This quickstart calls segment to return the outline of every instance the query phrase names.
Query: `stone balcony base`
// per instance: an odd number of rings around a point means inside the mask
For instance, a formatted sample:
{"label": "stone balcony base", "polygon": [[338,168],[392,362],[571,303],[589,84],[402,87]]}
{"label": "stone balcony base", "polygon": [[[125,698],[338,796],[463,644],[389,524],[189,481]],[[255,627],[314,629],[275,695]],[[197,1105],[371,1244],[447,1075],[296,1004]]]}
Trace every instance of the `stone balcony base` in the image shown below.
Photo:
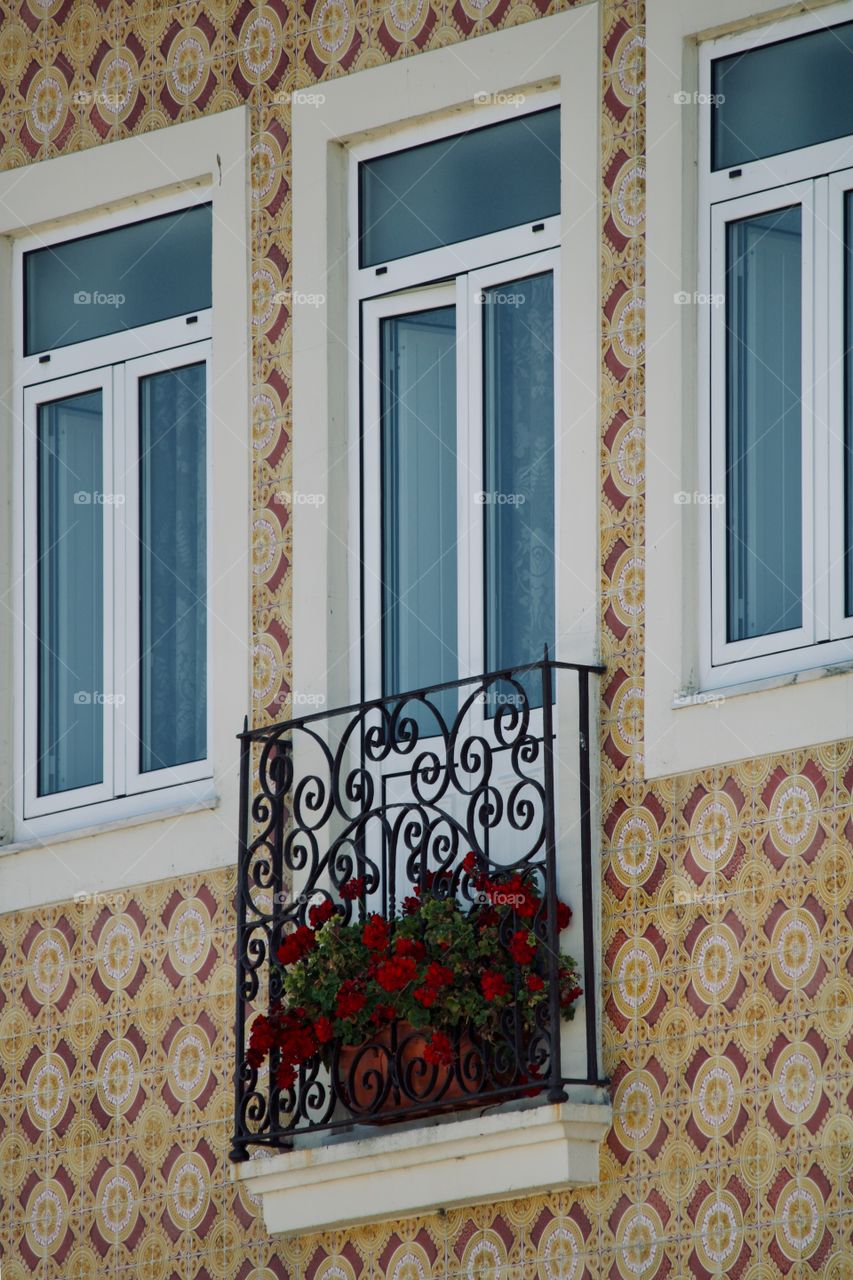
{"label": "stone balcony base", "polygon": [[327,1140],[324,1146],[308,1146],[233,1166],[232,1176],[262,1201],[264,1220],[269,1233],[298,1234],[397,1219],[459,1205],[468,1205],[597,1183],[599,1175],[599,1145],[610,1127],[612,1115],[610,1104],[568,1102],[495,1113],[367,1137]]}

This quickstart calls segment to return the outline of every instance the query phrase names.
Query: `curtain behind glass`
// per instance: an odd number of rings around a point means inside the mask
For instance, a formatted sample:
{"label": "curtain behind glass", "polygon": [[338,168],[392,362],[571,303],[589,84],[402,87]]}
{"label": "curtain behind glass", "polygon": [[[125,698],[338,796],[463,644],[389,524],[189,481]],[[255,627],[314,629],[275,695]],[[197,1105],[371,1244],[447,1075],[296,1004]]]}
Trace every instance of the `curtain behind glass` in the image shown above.
{"label": "curtain behind glass", "polygon": [[205,381],[206,367],[203,363],[144,377],[139,383],[140,485],[141,507],[140,536],[141,723],[140,770],[146,772],[198,760],[206,757],[207,679],[206,644],[206,546]]}
{"label": "curtain behind glass", "polygon": [[[457,631],[456,396],[455,309],[448,307],[382,320],[381,332],[382,608],[383,693],[397,693],[458,678]],[[456,692],[438,699],[443,715],[453,720]],[[425,733],[437,729],[435,718],[424,715],[417,719]]]}
{"label": "curtain behind glass", "polygon": [[[492,287],[482,294],[484,337],[484,406],[485,626],[487,670],[496,670],[540,661],[545,643],[553,654],[555,631],[553,276],[549,273]],[[523,682],[533,705],[541,705],[541,684],[538,673]]]}
{"label": "curtain behind glass", "polygon": [[40,797],[103,782],[103,449],[102,392],[94,391],[39,406],[37,427],[38,611],[38,754],[37,787]]}
{"label": "curtain behind glass", "polygon": [[800,627],[802,623],[801,257],[801,208],[795,206],[730,223],[727,229],[727,421],[726,502],[728,590],[727,627],[730,642]]}

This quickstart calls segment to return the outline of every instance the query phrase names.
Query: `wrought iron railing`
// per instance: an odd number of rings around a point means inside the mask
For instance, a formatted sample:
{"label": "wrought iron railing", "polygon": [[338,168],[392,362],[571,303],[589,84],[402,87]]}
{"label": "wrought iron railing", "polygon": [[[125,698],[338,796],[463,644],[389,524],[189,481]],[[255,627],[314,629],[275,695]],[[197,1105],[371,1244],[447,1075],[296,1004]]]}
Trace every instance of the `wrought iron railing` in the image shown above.
{"label": "wrought iron railing", "polygon": [[[315,713],[241,734],[240,831],[237,901],[236,1123],[231,1158],[244,1161],[252,1144],[287,1148],[296,1135],[422,1117],[461,1107],[491,1105],[521,1096],[553,1101],[564,1099],[566,1084],[602,1084],[598,1065],[590,774],[590,684],[599,667],[550,661],[546,658],[528,666]],[[499,920],[499,946],[512,950],[512,936],[527,931],[538,957],[529,965],[502,963],[514,991],[531,978],[545,992],[531,1016],[519,1017],[515,999],[507,999],[489,1035],[461,1022],[452,1035],[452,1054],[443,1065],[426,1053],[423,1029],[391,1022],[359,1048],[327,1042],[285,1078],[277,1068],[276,1048],[261,1066],[246,1049],[254,1020],[288,1006],[278,954],[284,939],[316,922],[319,903],[343,926],[377,914],[391,921],[428,897],[451,899],[462,914],[491,909],[490,892],[514,875],[530,902],[522,919],[512,909]],[[557,872],[580,857],[580,901],[571,902],[580,934],[585,1071],[567,1077],[561,1063],[562,978]]]}

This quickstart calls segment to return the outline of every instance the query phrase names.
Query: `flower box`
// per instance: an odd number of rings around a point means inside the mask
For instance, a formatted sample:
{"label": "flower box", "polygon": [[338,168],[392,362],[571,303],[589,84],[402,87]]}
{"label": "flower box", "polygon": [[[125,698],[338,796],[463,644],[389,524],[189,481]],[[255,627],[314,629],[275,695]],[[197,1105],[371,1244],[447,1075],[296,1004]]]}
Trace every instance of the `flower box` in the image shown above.
{"label": "flower box", "polygon": [[253,1023],[246,1063],[255,1072],[272,1053],[282,1109],[293,1110],[307,1081],[316,1082],[318,1061],[329,1071],[325,1108],[340,1106],[353,1118],[382,1124],[415,1113],[442,1111],[539,1092],[547,1086],[552,984],[562,1016],[570,1020],[581,992],[573,959],[556,953],[550,941],[571,919],[570,909],[558,901],[556,928],[549,925],[546,899],[532,871],[487,872],[485,861],[470,853],[459,865],[424,874],[396,915],[366,909],[376,888],[363,875],[340,885],[338,902],[325,892],[305,907],[277,948],[282,998]]}

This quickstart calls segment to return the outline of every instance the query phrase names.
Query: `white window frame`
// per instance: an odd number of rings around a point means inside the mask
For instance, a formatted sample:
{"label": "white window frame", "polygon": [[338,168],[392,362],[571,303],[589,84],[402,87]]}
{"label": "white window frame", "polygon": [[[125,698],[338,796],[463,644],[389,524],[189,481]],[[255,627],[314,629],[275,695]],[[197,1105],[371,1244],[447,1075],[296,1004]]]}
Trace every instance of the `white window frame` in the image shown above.
{"label": "white window frame", "polygon": [[511,107],[506,105],[478,106],[450,117],[422,122],[382,138],[375,138],[349,147],[348,176],[349,273],[351,297],[361,299],[412,287],[515,258],[559,243],[560,215],[480,236],[363,268],[359,266],[359,167],[362,162],[392,154],[463,133],[505,123],[552,108],[560,108],[560,94],[553,90],[543,90],[518,97],[525,100]]}
{"label": "white window frame", "polygon": [[[853,136],[711,172],[711,69],[714,60],[853,19],[853,4],[844,4],[829,15],[805,14],[787,21],[703,42],[699,51],[699,185],[698,292],[701,299],[725,297],[725,229],[728,222],[797,203],[803,208],[802,345],[802,544],[803,550],[802,627],[737,642],[727,642],[726,513],[724,504],[708,502],[700,536],[700,581],[708,584],[699,595],[699,668],[701,688],[712,690],[852,660],[853,617],[844,617],[843,505],[844,501],[842,459],[843,435],[843,192],[853,188]],[[726,305],[701,306],[698,321],[698,374],[700,435],[699,490],[709,496],[725,495],[726,400]]]}
{"label": "white window frame", "polygon": [[[483,290],[539,274],[553,276],[553,351],[554,585],[555,627],[560,615],[558,557],[560,544],[558,485],[562,455],[560,432],[560,215],[473,239],[368,268],[359,268],[357,233],[350,241],[350,277],[353,298],[351,351],[361,352],[349,376],[357,384],[360,413],[354,416],[351,456],[360,462],[350,469],[350,502],[361,511],[360,532],[349,542],[350,578],[359,607],[352,612],[352,700],[383,695],[381,400],[381,321],[393,316],[452,306],[455,312],[456,387],[456,464],[457,668],[452,678],[476,678],[487,672],[486,651],[485,504],[476,504],[475,495],[484,491],[485,429],[483,383]],[[465,712],[463,733],[497,745],[495,722],[485,698],[476,698]],[[459,119],[404,130],[394,138],[398,150],[461,131]],[[388,153],[387,139],[356,148],[350,160],[350,193],[358,193],[358,165],[363,159]],[[398,776],[400,761],[392,754],[387,766],[375,765],[376,783],[387,795],[408,784]],[[528,98],[525,115],[556,105],[557,96],[550,92]],[[457,712],[472,698],[476,684],[459,687],[456,702]],[[530,709],[531,732],[542,733],[543,709]],[[501,123],[512,118],[505,110],[489,111],[489,123]],[[355,233],[359,228],[357,198],[349,200]],[[508,761],[497,752],[496,776],[508,770]],[[543,653],[530,653],[529,662],[541,660]],[[485,124],[479,113],[470,123]],[[389,275],[395,291],[387,292]]]}
{"label": "white window frame", "polygon": [[[736,641],[727,641],[727,511],[725,503],[708,504],[712,535],[711,561],[709,576],[712,586],[712,664],[722,667],[814,644],[816,635],[813,531],[814,465],[813,344],[810,339],[814,302],[813,255],[814,215],[811,184],[805,183],[740,198],[712,208],[711,292],[716,298],[725,294],[727,230],[729,223],[797,204],[802,209],[802,289],[801,330],[802,334],[801,397],[802,625],[798,628]],[[727,358],[726,305],[714,306],[711,316],[711,412],[710,433],[711,475],[709,494],[725,497],[726,459]]]}
{"label": "white window frame", "polygon": [[[553,389],[554,577],[554,616],[557,633],[563,600],[558,562],[562,545],[558,480],[563,462],[564,444],[557,425],[561,422],[560,307],[561,274],[558,249],[560,229],[554,226],[552,246],[471,272],[466,279],[469,297],[466,340],[469,369],[468,386],[468,434],[469,450],[467,464],[471,487],[476,493],[485,491],[484,459],[485,447],[483,316],[478,299],[484,290],[503,284],[511,288],[514,281],[536,275],[551,274],[553,294],[553,344],[554,378]],[[470,503],[470,489],[468,495],[468,589],[471,600],[477,590],[477,607],[471,610],[468,675],[487,670],[485,625],[486,609],[485,546],[485,508]],[[531,662],[540,660],[544,654],[536,653],[529,656]]]}
{"label": "white window frame", "polygon": [[[233,864],[239,801],[234,781],[240,757],[235,733],[252,702],[251,524],[252,466],[250,330],[251,202],[249,163],[251,142],[249,106],[239,106],[158,129],[154,146],[151,134],[136,135],[0,173],[0,325],[11,340],[0,344],[0,377],[7,392],[0,400],[0,596],[5,602],[6,624],[0,631],[0,797],[0,900],[6,910],[31,910],[45,903],[67,901],[80,892],[109,892],[140,882],[191,874]],[[212,346],[215,362],[211,393],[213,483],[211,549],[215,572],[208,591],[215,667],[211,779],[27,820],[23,816],[23,717],[19,620],[23,612],[21,524],[18,514],[23,441],[17,364],[14,274],[15,245],[21,237],[62,227],[62,239],[106,215],[109,225],[150,211],[167,192],[181,196],[189,203],[212,202]],[[264,694],[254,686],[256,704]]]}
{"label": "white window frame", "polygon": [[[382,611],[381,424],[380,333],[382,321],[393,316],[457,305],[460,291],[457,284],[448,283],[424,287],[368,301],[364,306],[362,330],[363,356],[362,404],[363,428],[362,444],[363,524],[362,546],[350,547],[350,555],[363,562],[363,620],[361,635],[365,698],[379,697],[382,692]],[[463,371],[465,355],[459,348],[460,316],[457,311],[457,425],[465,411],[463,388],[468,385]],[[457,606],[457,651],[461,668],[467,649],[467,629]],[[457,481],[457,521],[461,517],[462,498]],[[457,554],[457,572],[461,573],[468,560]],[[457,580],[457,602],[462,598],[463,584]],[[464,465],[457,453],[457,476]]]}
{"label": "white window frame", "polygon": [[[25,817],[37,817],[63,809],[109,801],[115,796],[115,702],[109,701],[103,704],[103,782],[76,789],[38,797],[38,507],[35,498],[37,490],[37,418],[39,404],[93,391],[101,390],[103,411],[102,432],[103,492],[114,492],[114,376],[110,367],[65,376],[57,381],[45,382],[23,390],[24,457],[20,491],[25,495],[21,513],[24,522],[23,541],[26,548],[23,573],[24,612],[21,643],[23,655],[23,705],[25,709],[23,728],[23,770]],[[107,593],[114,579],[116,505],[103,504],[103,684],[105,693],[115,694],[113,620]]]}
{"label": "white window frame", "polygon": [[[486,670],[484,625],[485,581],[483,570],[484,521],[474,508],[472,494],[483,490],[483,436],[473,425],[482,422],[482,384],[475,371],[482,366],[482,313],[475,301],[485,287],[550,271],[554,282],[555,557],[559,544],[557,485],[560,460],[559,271],[560,215],[364,268],[359,267],[358,167],[363,161],[477,128],[499,124],[560,105],[558,93],[548,90],[526,96],[523,110],[509,110],[505,105],[425,123],[350,148],[349,185],[350,370],[349,379],[353,403],[361,405],[360,415],[353,415],[350,456],[361,459],[361,468],[350,468],[350,502],[354,513],[364,512],[350,527],[349,578],[354,608],[350,671],[351,698],[380,696],[382,675],[379,429],[380,366],[379,323],[382,318],[435,306],[456,307],[457,374],[457,520],[458,678],[481,675]],[[559,618],[558,578],[555,561],[555,618]]]}
{"label": "white window frame", "polygon": [[[211,337],[212,313],[210,308],[50,350],[25,355],[24,308],[24,257],[28,252],[77,239],[81,239],[211,202],[210,193],[194,190],[148,200],[121,210],[92,216],[72,227],[61,225],[16,240],[13,254],[12,277],[14,309],[15,384],[25,386],[108,364],[115,364]],[[189,326],[187,320],[195,314],[197,321]]]}
{"label": "white window frame", "polygon": [[[826,180],[828,244],[827,285],[828,314],[826,336],[829,355],[829,373],[826,382],[828,439],[830,452],[829,469],[828,527],[830,540],[830,574],[828,586],[829,601],[828,610],[830,633],[834,635],[853,637],[853,617],[845,614],[845,565],[843,556],[832,557],[831,548],[842,546],[845,533],[845,470],[843,461],[846,429],[845,416],[845,308],[844,217],[846,198],[853,200],[853,168],[831,174]],[[853,289],[853,278],[848,284]]]}
{"label": "white window frame", "polygon": [[[128,498],[124,506],[125,562],[126,573],[124,598],[125,632],[125,653],[133,653],[131,637],[140,635],[140,558],[135,544],[141,524],[139,474],[139,380],[151,374],[201,363],[205,364],[205,475],[206,483],[205,596],[212,578],[211,538],[212,446],[211,415],[211,342],[207,340],[138,358],[124,365],[125,401],[125,442],[130,448],[123,462],[128,479],[123,490]],[[200,760],[142,773],[139,767],[142,704],[138,669],[132,683],[133,667],[128,672],[125,708],[125,792],[133,795],[206,779],[212,775],[211,753],[213,692],[211,676],[213,662],[211,621],[208,615],[206,629],[206,755]]]}
{"label": "white window frame", "polygon": [[[20,708],[17,752],[22,764],[22,821],[58,818],[75,810],[88,809],[91,823],[106,821],[130,802],[138,809],[162,804],[162,793],[178,796],[187,785],[205,782],[213,777],[212,742],[213,729],[212,628],[209,616],[206,631],[207,660],[206,753],[202,760],[143,773],[139,769],[139,730],[141,715],[139,677],[139,611],[139,559],[135,551],[139,530],[138,459],[138,405],[134,390],[145,374],[202,362],[206,364],[206,481],[207,485],[206,584],[209,591],[212,569],[212,483],[211,348],[212,308],[42,352],[24,355],[24,254],[33,250],[110,230],[207,202],[210,198],[193,190],[140,203],[133,208],[91,218],[71,229],[62,225],[42,234],[20,238],[14,245],[12,271],[15,324],[15,380],[23,429],[21,457],[20,567],[23,597],[16,696]],[[97,785],[38,796],[37,688],[36,405],[100,386],[104,393],[104,493],[123,494],[125,503],[104,503],[104,692],[111,696],[104,704],[103,781]]]}
{"label": "white window frame", "polygon": [[[373,697],[381,695],[381,633],[371,634],[371,627],[381,628],[380,357],[380,321],[392,316],[453,305],[456,315],[457,421],[457,627],[458,678],[476,676],[487,671],[485,651],[484,505],[476,503],[474,495],[484,491],[483,459],[482,312],[477,300],[484,289],[534,275],[551,273],[554,283],[554,351],[558,350],[556,297],[559,289],[559,260],[553,249],[467,273],[461,273],[451,282],[432,285],[365,301],[362,313],[362,485],[364,504],[362,549],[351,548],[351,554],[364,557],[364,615],[362,639],[364,648],[364,696]],[[558,419],[559,380],[555,357],[555,423]],[[555,471],[559,464],[560,444],[555,432]],[[555,508],[555,545],[558,539],[558,512]],[[539,661],[541,654],[530,654],[530,662]]]}

